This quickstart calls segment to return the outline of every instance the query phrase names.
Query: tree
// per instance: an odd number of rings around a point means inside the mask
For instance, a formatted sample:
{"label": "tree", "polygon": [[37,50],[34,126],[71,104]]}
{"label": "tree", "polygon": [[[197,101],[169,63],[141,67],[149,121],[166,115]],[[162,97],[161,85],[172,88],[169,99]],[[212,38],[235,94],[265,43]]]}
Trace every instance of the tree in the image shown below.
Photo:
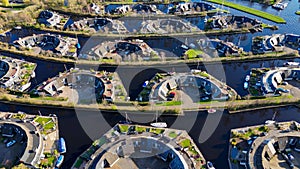
{"label": "tree", "polygon": [[9,4],[9,0],[2,0],[2,4],[5,6],[8,6]]}

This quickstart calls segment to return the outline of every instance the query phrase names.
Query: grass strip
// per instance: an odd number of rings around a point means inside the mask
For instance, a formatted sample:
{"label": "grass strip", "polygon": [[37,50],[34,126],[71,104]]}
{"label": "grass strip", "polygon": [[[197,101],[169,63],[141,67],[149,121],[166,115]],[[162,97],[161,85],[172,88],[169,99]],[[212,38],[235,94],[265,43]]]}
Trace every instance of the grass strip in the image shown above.
{"label": "grass strip", "polygon": [[206,1],[210,2],[223,5],[225,6],[239,10],[253,15],[258,16],[265,19],[278,23],[286,23],[286,21],[282,18],[279,16],[278,16],[265,12],[255,9],[241,5],[234,3],[226,1],[220,0],[208,0]]}

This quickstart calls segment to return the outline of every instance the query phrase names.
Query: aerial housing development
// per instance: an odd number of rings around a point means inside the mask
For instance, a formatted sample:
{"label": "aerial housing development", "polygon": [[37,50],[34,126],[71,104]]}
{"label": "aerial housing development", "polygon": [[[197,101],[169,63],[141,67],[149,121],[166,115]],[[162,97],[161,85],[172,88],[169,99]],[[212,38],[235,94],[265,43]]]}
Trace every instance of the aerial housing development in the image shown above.
{"label": "aerial housing development", "polygon": [[72,168],[119,168],[123,166],[134,169],[149,167],[154,168],[164,168],[177,169],[184,168],[188,169],[205,168],[206,164],[206,161],[201,153],[189,136],[187,132],[181,130],[157,128],[137,125],[118,124],[94,142],[92,146],[77,158],[76,162],[73,164]]}
{"label": "aerial housing development", "polygon": [[21,60],[2,56],[0,59],[0,65],[1,69],[0,76],[0,87],[3,88],[15,91],[19,91],[22,92],[26,90],[30,87],[32,78],[35,78],[35,72],[36,64],[34,63],[29,62]]}
{"label": "aerial housing development", "polygon": [[59,138],[58,121],[55,115],[49,116],[41,116],[29,115],[22,112],[15,113],[5,112],[0,112],[0,125],[1,141],[0,160],[2,167],[9,168],[16,166],[25,166],[29,168],[42,168],[55,167],[56,161],[64,152],[59,151],[59,146],[58,142]]}
{"label": "aerial housing development", "polygon": [[300,168],[300,80],[300,0],[258,0],[254,1],[212,0],[133,0],[124,1],[108,0],[103,1],[87,0],[1,0],[0,6],[0,168],[81,169],[264,169],[293,169]]}

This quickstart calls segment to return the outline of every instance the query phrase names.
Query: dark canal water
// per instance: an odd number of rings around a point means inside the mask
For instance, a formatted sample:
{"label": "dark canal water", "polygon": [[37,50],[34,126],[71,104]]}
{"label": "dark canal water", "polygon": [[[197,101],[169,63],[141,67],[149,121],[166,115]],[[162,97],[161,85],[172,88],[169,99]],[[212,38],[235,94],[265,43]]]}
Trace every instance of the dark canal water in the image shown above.
{"label": "dark canal water", "polygon": [[[192,112],[186,112],[186,115],[181,117],[170,117],[166,116],[160,117],[160,120],[167,122],[167,124],[173,128],[178,129],[187,130],[196,143],[206,158],[214,163],[216,168],[228,169],[228,165],[227,161],[228,143],[230,129],[247,126],[261,124],[273,117],[274,112],[277,112],[275,119],[277,121],[282,121],[295,120],[300,122],[300,109],[293,107],[285,107],[283,108],[269,109],[257,111],[246,112],[237,114],[229,115],[226,110],[223,112],[216,112],[219,113],[223,113],[221,119],[211,137],[203,143],[198,142],[200,134],[204,126],[207,116],[215,116],[204,112],[200,112],[196,115]],[[39,109],[43,115],[54,113],[58,116],[60,132],[60,136],[64,137],[66,141],[68,150],[66,154],[66,160],[63,165],[63,168],[70,168],[77,156],[87,149],[92,143],[92,138],[98,138],[107,131],[119,121],[125,119],[120,113],[113,113],[94,111],[81,111],[79,116],[81,117],[80,121],[89,121],[89,127],[93,128],[93,134],[86,134],[81,125],[74,110],[67,110],[47,108],[40,108],[24,106],[18,106],[7,104],[0,104],[0,111],[11,111],[15,112],[19,111],[23,111],[30,114],[38,114]],[[133,120],[136,119],[153,119],[153,115],[140,114],[136,115],[128,114],[129,118]],[[192,128],[188,128],[190,122],[194,122]],[[146,125],[149,121],[145,121]]]}

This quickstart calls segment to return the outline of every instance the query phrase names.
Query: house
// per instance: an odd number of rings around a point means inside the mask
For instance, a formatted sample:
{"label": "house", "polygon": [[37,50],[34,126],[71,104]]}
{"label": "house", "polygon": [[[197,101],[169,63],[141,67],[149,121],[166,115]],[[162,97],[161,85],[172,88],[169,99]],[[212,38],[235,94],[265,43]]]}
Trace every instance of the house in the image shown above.
{"label": "house", "polygon": [[40,24],[45,24],[43,25],[49,26],[47,27],[58,25],[56,24],[60,23],[61,19],[61,16],[56,13],[55,13],[51,11],[45,10],[43,11],[39,14],[38,21]]}

